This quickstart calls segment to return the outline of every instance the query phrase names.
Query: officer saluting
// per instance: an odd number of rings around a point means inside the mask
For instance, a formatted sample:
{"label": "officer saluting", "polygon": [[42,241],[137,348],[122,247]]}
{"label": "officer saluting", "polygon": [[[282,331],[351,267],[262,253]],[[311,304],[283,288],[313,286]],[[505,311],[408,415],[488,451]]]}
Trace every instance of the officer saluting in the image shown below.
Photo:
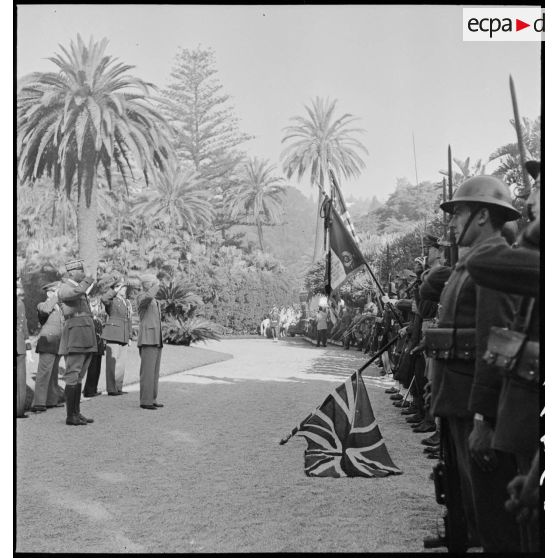
{"label": "officer saluting", "polygon": [[[478,538],[485,552],[513,552],[519,550],[519,540],[513,520],[504,510],[506,486],[514,474],[514,463],[510,456],[492,449],[491,442],[496,417],[501,379],[496,370],[482,359],[486,350],[488,336],[491,326],[508,326],[512,319],[516,300],[508,295],[475,285],[466,268],[467,261],[482,247],[506,248],[507,244],[501,233],[504,223],[519,218],[519,213],[512,205],[508,187],[494,176],[476,176],[465,181],[458,189],[452,200],[441,204],[441,208],[452,215],[450,225],[455,228],[458,246],[468,248],[467,253],[459,259],[441,294],[438,327],[425,330],[426,354],[432,358],[432,410],[434,415],[442,417],[442,452],[452,456],[458,472],[462,503],[468,530],[469,546],[478,546]],[[426,275],[425,285],[430,281]]]}
{"label": "officer saluting", "polygon": [[36,351],[39,355],[39,360],[35,383],[35,392],[31,410],[35,412],[46,411],[47,407],[58,407],[58,380],[60,355],[59,350],[60,341],[63,328],[63,315],[59,304],[57,292],[60,283],[56,281],[47,284],[42,287],[47,296],[46,301],[37,304],[37,310],[41,328],[37,342]]}
{"label": "officer saluting", "polygon": [[62,283],[58,291],[58,297],[65,321],[60,344],[59,353],[65,357],[66,370],[64,374],[67,416],[66,425],[84,425],[94,421],[85,417],[80,413],[81,383],[87,371],[93,353],[97,352],[97,343],[93,318],[87,295],[89,289],[95,281],[93,277],[84,275],[83,260],[74,260],[66,263],[67,277],[63,278]]}

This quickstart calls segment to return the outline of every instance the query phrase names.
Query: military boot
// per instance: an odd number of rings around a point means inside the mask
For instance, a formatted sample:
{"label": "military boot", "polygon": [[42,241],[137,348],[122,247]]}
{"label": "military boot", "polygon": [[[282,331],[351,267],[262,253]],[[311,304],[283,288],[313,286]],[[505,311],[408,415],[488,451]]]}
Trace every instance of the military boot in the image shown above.
{"label": "military boot", "polygon": [[82,424],[93,423],[94,421],[93,419],[87,418],[81,414],[80,409],[80,400],[81,396],[82,384],[80,383],[81,384],[77,384],[78,389],[77,390],[77,394],[75,395],[76,413],[81,423]]}
{"label": "military boot", "polygon": [[66,385],[64,390],[66,398],[66,410],[67,414],[66,423],[68,425],[73,425],[77,426],[82,424],[79,418],[76,413],[75,402],[75,392],[78,386],[72,385]]}

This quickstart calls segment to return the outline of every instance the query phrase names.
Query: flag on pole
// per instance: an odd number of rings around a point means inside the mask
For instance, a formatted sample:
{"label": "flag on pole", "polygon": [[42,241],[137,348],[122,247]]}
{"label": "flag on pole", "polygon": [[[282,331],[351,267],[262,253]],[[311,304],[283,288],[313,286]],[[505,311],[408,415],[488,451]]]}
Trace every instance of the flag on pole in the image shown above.
{"label": "flag on pole", "polygon": [[345,227],[349,230],[357,245],[360,245],[361,241],[357,234],[352,222],[345,200],[338,182],[332,170],[330,168],[330,178],[332,185],[332,195],[337,205],[338,210]]}
{"label": "flag on pole", "polygon": [[401,470],[395,466],[388,452],[378,426],[361,374],[357,371],[324,400],[321,406],[304,420],[291,434],[305,437],[308,444],[305,454],[305,475],[315,477],[383,477],[393,474],[402,474]]}
{"label": "flag on pole", "polygon": [[331,252],[331,286],[333,290],[339,287],[343,282],[362,268],[365,264],[365,260],[352,234],[348,231],[336,209],[332,206],[331,211],[331,222],[329,230]]}

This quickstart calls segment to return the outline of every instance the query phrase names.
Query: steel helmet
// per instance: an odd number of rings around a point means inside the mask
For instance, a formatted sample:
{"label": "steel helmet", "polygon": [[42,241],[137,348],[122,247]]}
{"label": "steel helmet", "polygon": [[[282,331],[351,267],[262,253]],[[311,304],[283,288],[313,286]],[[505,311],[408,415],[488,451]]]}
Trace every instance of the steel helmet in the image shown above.
{"label": "steel helmet", "polygon": [[477,203],[488,206],[494,206],[499,208],[507,221],[512,221],[518,219],[520,215],[519,211],[514,208],[512,204],[512,199],[507,185],[499,179],[493,176],[485,175],[479,175],[466,180],[460,185],[452,199],[441,204],[440,208],[447,213],[454,214],[456,203]]}

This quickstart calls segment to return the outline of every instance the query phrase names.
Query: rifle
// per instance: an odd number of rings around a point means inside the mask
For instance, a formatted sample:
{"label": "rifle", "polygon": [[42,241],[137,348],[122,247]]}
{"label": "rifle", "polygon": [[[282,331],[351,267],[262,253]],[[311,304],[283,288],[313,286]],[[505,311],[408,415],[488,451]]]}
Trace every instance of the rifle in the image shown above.
{"label": "rifle", "polygon": [[521,125],[521,121],[518,109],[517,101],[514,83],[511,74],[510,75],[509,81],[514,117],[514,125],[517,137],[523,185],[524,192],[520,197],[528,197],[530,190],[530,183],[525,165],[526,160]]}
{"label": "rifle", "polygon": [[[455,236],[455,229],[453,226],[449,226],[447,250],[447,260],[450,266],[453,268],[457,262],[458,258],[458,248]],[[452,162],[451,146],[448,144],[448,196],[450,201],[453,197],[453,185]]]}

